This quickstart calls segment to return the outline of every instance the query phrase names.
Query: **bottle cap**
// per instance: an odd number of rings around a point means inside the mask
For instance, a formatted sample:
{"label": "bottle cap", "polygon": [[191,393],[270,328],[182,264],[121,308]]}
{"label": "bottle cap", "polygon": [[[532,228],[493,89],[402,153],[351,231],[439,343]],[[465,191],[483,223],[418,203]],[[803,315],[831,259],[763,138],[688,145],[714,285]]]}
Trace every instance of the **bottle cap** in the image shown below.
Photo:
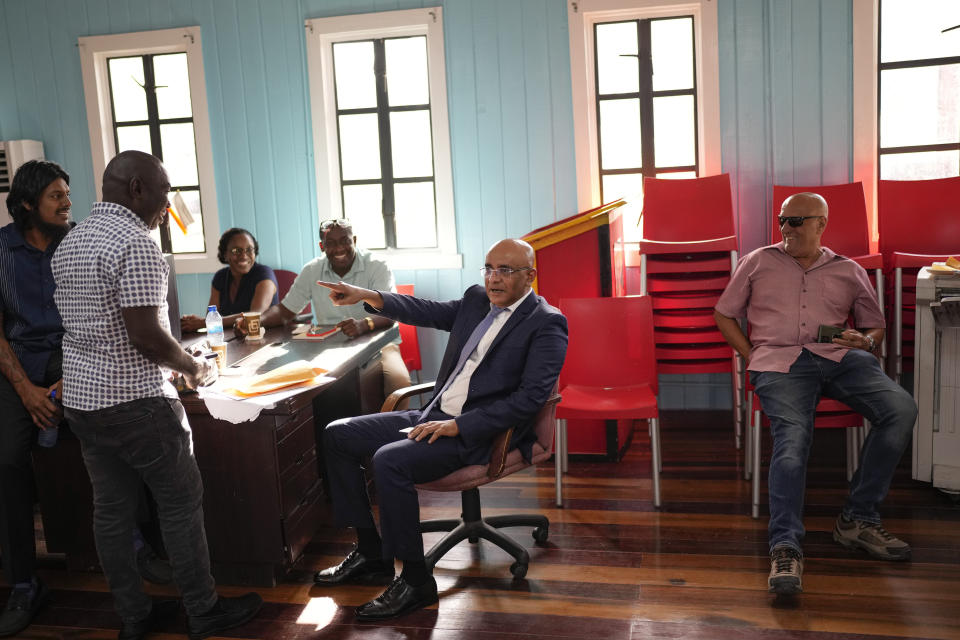
{"label": "bottle cap", "polygon": [[215,305],[209,305],[207,309],[207,312],[215,311],[217,310],[217,306]]}

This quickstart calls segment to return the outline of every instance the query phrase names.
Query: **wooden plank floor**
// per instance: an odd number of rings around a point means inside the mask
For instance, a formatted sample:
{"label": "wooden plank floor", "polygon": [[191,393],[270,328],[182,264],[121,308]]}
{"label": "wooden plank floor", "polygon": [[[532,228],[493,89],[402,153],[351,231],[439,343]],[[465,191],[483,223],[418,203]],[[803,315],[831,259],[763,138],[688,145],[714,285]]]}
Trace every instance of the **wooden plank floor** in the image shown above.
{"label": "wooden plank floor", "polygon": [[[257,620],[235,630],[229,637],[275,639],[330,638],[466,640],[629,639],[837,640],[841,638],[960,638],[960,508],[946,496],[910,478],[908,455],[899,470],[883,512],[887,528],[913,545],[912,563],[886,563],[848,552],[833,542],[830,532],[845,493],[842,431],[817,431],[808,482],[805,592],[797,599],[781,601],[766,593],[767,555],[765,516],[756,522],[749,517],[749,483],[742,481],[742,454],[734,451],[728,413],[676,413],[663,416],[663,510],[652,509],[648,444],[642,428],[621,463],[572,462],[566,482],[566,509],[553,507],[553,466],[528,470],[481,490],[485,515],[525,512],[546,514],[551,520],[549,543],[536,547],[527,529],[511,529],[513,536],[531,549],[531,563],[526,580],[511,580],[509,556],[488,543],[458,545],[434,571],[442,597],[438,605],[385,624],[355,624],[351,609],[377,595],[379,587],[316,588],[311,584],[312,571],[335,563],[349,550],[353,535],[333,529],[322,529],[308,547],[301,564],[280,587],[259,590],[267,602]],[[57,557],[45,557],[42,576],[54,590],[54,599],[22,638],[114,638],[119,624],[101,575],[66,573]],[[459,494],[423,493],[423,517],[452,517],[459,512]],[[181,638],[185,622],[182,614],[155,638]],[[243,588],[221,587],[222,594],[239,594]],[[154,594],[176,594],[172,589],[151,588]],[[427,535],[428,546],[439,534]]]}

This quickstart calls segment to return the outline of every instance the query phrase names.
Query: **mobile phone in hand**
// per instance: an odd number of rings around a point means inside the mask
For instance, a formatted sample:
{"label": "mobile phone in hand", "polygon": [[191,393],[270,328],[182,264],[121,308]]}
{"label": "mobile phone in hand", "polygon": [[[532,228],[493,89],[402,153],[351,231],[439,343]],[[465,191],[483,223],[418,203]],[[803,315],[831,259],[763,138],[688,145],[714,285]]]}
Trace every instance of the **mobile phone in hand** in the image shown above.
{"label": "mobile phone in hand", "polygon": [[833,338],[841,336],[844,330],[843,328],[829,325],[819,325],[818,336],[817,342],[822,343],[832,343]]}

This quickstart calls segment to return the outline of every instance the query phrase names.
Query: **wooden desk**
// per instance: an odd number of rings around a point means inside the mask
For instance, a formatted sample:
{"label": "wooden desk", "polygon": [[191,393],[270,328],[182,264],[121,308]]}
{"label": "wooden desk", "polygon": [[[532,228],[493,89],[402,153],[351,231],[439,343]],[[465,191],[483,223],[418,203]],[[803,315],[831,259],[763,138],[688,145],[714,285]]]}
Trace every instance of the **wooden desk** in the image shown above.
{"label": "wooden desk", "polygon": [[[297,559],[326,516],[321,461],[316,444],[322,429],[334,419],[378,411],[383,399],[379,350],[400,335],[396,327],[348,340],[341,333],[321,342],[290,340],[289,329],[269,329],[262,344],[228,343],[227,365],[258,351],[241,365],[251,374],[265,371],[302,358],[328,370],[338,380],[323,387],[307,389],[262,411],[256,420],[235,424],[213,418],[202,401],[194,393],[181,398],[192,428],[195,454],[204,484],[205,524],[214,575],[219,583],[273,586]],[[76,438],[65,437],[51,450],[35,450],[36,472],[48,552],[65,552],[70,568],[91,568],[97,565],[91,530],[92,496]]]}

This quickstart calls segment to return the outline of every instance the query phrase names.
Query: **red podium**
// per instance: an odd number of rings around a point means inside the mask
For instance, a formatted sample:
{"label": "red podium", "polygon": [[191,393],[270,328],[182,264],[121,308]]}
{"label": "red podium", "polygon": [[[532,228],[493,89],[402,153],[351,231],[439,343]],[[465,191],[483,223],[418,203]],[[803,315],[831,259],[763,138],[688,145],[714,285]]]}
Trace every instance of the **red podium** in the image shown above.
{"label": "red podium", "polygon": [[[534,248],[537,272],[534,289],[556,307],[562,298],[625,296],[626,275],[622,220],[619,208],[626,203],[621,199],[561,220],[528,233],[522,238]],[[568,453],[603,457],[609,460],[619,460],[629,443],[632,435],[632,421],[600,420],[569,420],[568,425]]]}

